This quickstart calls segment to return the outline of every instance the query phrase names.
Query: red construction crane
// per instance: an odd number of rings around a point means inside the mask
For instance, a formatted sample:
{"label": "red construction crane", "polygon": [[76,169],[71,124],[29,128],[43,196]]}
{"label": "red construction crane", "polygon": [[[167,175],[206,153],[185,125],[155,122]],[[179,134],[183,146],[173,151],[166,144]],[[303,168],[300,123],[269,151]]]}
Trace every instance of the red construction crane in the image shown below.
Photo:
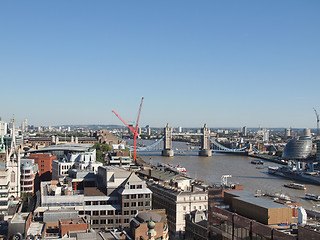
{"label": "red construction crane", "polygon": [[136,151],[137,139],[139,126],[139,122],[140,116],[143,100],[144,98],[142,97],[140,105],[137,119],[135,128],[134,128],[126,123],[113,109],[112,112],[126,125],[133,134],[134,140],[134,161],[136,164]]}

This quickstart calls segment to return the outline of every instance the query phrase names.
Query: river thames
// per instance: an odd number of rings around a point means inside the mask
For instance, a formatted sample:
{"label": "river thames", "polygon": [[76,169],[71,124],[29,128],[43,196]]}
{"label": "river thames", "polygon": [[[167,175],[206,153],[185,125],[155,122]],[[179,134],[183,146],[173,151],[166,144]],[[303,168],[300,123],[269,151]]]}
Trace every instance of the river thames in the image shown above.
{"label": "river thames", "polygon": [[[266,161],[265,160],[263,166],[259,165],[259,167],[250,163],[254,158],[245,156],[226,154],[214,153],[212,157],[202,157],[198,156],[198,147],[191,147],[182,142],[173,142],[173,148],[175,151],[175,157],[162,157],[160,151],[150,152],[144,152],[138,153],[146,163],[150,163],[156,166],[159,163],[170,163],[176,165],[180,165],[186,168],[187,173],[190,177],[202,180],[207,184],[220,183],[221,175],[232,175],[232,178],[228,178],[228,182],[238,183],[244,186],[244,189],[253,193],[260,189],[262,193],[281,193],[287,195],[293,200],[299,203],[305,208],[320,211],[320,202],[317,202],[304,199],[305,193],[320,194],[320,186],[304,183],[303,184],[307,186],[307,191],[292,189],[284,187],[284,184],[292,182],[291,180],[267,174],[268,166],[278,166],[278,164]],[[150,141],[144,141],[144,145],[149,145]]]}

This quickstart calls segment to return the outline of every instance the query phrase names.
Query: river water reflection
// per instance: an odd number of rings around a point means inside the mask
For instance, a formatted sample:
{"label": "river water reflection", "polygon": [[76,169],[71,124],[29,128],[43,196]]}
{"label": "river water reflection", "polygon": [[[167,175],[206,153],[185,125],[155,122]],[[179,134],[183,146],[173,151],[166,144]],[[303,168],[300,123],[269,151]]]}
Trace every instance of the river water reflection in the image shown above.
{"label": "river water reflection", "polygon": [[[320,186],[304,183],[307,187],[306,191],[287,188],[283,186],[286,183],[292,182],[291,180],[267,174],[268,166],[278,166],[278,164],[265,161],[263,167],[258,167],[250,163],[253,158],[245,156],[226,154],[215,154],[211,157],[198,157],[198,147],[194,147],[194,149],[190,149],[190,146],[180,142],[173,142],[173,146],[176,155],[173,157],[162,157],[160,151],[150,152],[143,152],[139,153],[144,161],[151,164],[156,165],[159,163],[171,163],[177,165],[181,165],[187,169],[187,172],[190,177],[199,179],[204,181],[208,184],[219,183],[222,175],[232,175],[229,181],[234,183],[238,183],[244,186],[244,189],[253,193],[259,190],[270,193],[283,193],[299,203],[304,207],[320,211],[320,207],[317,207],[317,202],[304,199],[305,193],[320,194]],[[145,145],[149,145],[151,142],[144,142]]]}

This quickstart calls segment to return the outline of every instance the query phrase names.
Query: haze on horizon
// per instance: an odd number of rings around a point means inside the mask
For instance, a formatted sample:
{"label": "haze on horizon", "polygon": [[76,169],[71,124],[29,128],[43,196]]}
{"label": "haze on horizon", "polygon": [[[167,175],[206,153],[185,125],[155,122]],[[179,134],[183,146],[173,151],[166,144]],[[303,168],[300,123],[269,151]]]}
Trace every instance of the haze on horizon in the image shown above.
{"label": "haze on horizon", "polygon": [[168,1],[108,1],[98,0],[93,2],[78,0],[44,2],[39,0],[21,2],[2,1],[0,11],[0,72],[2,101],[0,115],[7,123],[14,113],[18,124],[26,117],[29,124],[48,126],[67,124],[122,124],[111,111],[115,110],[125,121],[135,121],[142,95],[144,99],[140,121],[140,126],[164,127],[167,122],[174,127],[201,127],[205,122],[210,128],[227,127],[253,127],[316,128],[316,121],[313,107],[320,111],[319,82],[320,68],[320,2],[316,0],[304,1],[293,0],[275,1],[212,1],[206,0],[199,2],[186,0]]}

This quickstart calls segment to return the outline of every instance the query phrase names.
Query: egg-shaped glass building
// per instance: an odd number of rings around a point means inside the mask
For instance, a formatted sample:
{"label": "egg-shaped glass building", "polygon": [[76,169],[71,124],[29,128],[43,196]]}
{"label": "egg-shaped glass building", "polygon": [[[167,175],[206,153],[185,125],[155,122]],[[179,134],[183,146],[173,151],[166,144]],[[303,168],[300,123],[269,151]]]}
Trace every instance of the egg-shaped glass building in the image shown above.
{"label": "egg-shaped glass building", "polygon": [[301,160],[305,159],[310,156],[310,155],[312,151],[312,142],[311,138],[307,137],[299,137],[301,138],[296,138],[289,141],[286,145],[283,151],[283,158],[297,160]]}

